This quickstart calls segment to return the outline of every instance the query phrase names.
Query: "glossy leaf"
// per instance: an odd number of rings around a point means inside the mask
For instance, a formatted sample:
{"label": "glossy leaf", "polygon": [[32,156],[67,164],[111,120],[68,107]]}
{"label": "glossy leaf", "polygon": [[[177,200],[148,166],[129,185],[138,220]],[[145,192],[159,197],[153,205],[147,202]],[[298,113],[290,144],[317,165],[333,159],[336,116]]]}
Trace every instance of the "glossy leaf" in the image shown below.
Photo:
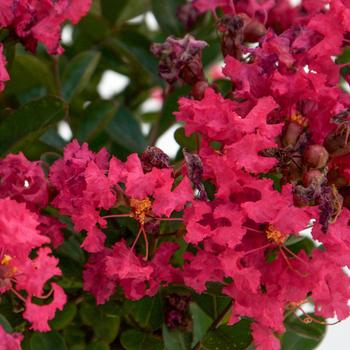
{"label": "glossy leaf", "polygon": [[169,35],[181,36],[182,30],[180,23],[176,17],[176,13],[178,6],[184,3],[184,1],[178,0],[152,0],[152,9],[155,16],[163,32],[166,36]]}
{"label": "glossy leaf", "polygon": [[301,349],[306,350],[310,350],[315,349],[318,345],[323,339],[325,335],[326,329],[326,325],[318,324],[314,322],[307,324],[303,323],[293,315],[290,315],[287,319],[285,323],[286,327],[286,333],[283,335],[281,340],[282,350],[297,350]]}
{"label": "glossy leaf", "polygon": [[74,57],[67,65],[63,74],[62,81],[62,95],[65,100],[69,101],[84,88],[89,81],[97,65],[100,58],[100,53],[92,51],[83,52]]}
{"label": "glossy leaf", "polygon": [[102,306],[98,306],[92,303],[83,303],[80,310],[80,315],[83,323],[93,328],[95,334],[98,339],[103,341],[109,344],[109,343],[113,342],[118,335],[121,320],[118,311],[119,308],[111,302],[110,302]]}
{"label": "glossy leaf", "polygon": [[205,350],[210,350],[214,349],[221,350],[229,350],[233,349],[238,350],[244,350],[248,347],[252,340],[250,333],[250,326],[251,322],[247,320],[241,320],[240,322],[232,326],[223,325],[216,329],[207,333],[205,337],[202,340],[200,349]]}
{"label": "glossy leaf", "polygon": [[47,97],[27,103],[17,110],[0,123],[0,137],[1,141],[0,146],[0,153],[4,154],[7,152],[14,152],[25,149],[31,142],[33,142],[51,126],[55,124],[64,117],[65,109],[65,105],[60,99],[53,97]]}
{"label": "glossy leaf", "polygon": [[99,100],[93,102],[88,106],[84,112],[83,118],[81,122],[77,131],[77,139],[81,141],[86,141],[92,138],[104,129],[108,123],[114,116],[118,108],[116,104],[111,101]]}
{"label": "glossy leaf", "polygon": [[30,341],[30,346],[31,350],[67,350],[67,348],[66,344],[64,340],[60,334],[54,331],[55,332],[43,333],[34,333],[31,338]]}
{"label": "glossy leaf", "polygon": [[121,334],[121,343],[125,350],[163,350],[164,346],[161,338],[153,336],[152,334],[130,329]]}
{"label": "glossy leaf", "polygon": [[54,319],[50,321],[50,326],[53,328],[51,329],[60,330],[64,328],[70,324],[74,318],[77,312],[77,308],[75,304],[71,303],[67,303],[61,312],[60,310],[57,311]]}
{"label": "glossy leaf", "polygon": [[126,107],[122,106],[114,116],[109,124],[107,125],[106,130],[109,135],[113,141],[127,149],[132,152],[142,152],[146,146],[146,141],[139,124],[136,120],[133,115]]}
{"label": "glossy leaf", "polygon": [[192,317],[193,323],[193,334],[192,347],[194,346],[202,339],[209,329],[213,322],[213,319],[206,314],[196,303],[191,303],[190,306],[190,312]]}
{"label": "glossy leaf", "polygon": [[126,315],[129,315],[132,319],[135,322],[144,329],[156,330],[161,328],[163,317],[163,311],[159,294],[151,298],[146,297],[138,301],[127,301],[125,304],[125,309]]}
{"label": "glossy leaf", "polygon": [[180,329],[171,330],[165,325],[163,323],[163,329],[162,327],[163,333],[163,338],[166,350],[190,350],[191,348],[192,337],[191,333],[179,330]]}

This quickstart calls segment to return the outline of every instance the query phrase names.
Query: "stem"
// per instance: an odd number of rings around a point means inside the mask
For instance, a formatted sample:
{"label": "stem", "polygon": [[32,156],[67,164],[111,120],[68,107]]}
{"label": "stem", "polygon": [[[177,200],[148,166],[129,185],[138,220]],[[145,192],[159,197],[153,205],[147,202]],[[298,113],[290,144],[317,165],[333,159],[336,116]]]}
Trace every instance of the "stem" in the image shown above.
{"label": "stem", "polygon": [[142,226],[139,230],[137,235],[132,245],[131,249],[132,251],[135,247],[135,246],[139,239],[141,234],[142,234]]}
{"label": "stem", "polygon": [[167,218],[155,217],[155,219],[162,221],[184,221],[183,218]]}
{"label": "stem", "polygon": [[149,244],[146,232],[145,231],[143,225],[141,229],[145,242],[145,255],[144,260],[147,261],[149,256]]}
{"label": "stem", "polygon": [[11,292],[12,292],[24,303],[26,303],[26,299],[18,292],[12,287],[11,286],[11,290],[10,288]]}
{"label": "stem", "polygon": [[132,213],[128,213],[126,214],[113,214],[105,216],[102,216],[103,219],[112,218],[130,217],[132,217]]}

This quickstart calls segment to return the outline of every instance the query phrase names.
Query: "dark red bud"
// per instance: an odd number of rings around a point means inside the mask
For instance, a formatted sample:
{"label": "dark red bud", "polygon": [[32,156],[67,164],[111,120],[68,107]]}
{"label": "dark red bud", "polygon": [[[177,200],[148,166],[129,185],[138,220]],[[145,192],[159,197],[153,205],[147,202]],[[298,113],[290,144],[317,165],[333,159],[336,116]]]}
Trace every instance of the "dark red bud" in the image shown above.
{"label": "dark red bud", "polygon": [[298,123],[294,122],[290,122],[287,127],[283,141],[285,145],[285,146],[292,145],[292,146],[295,145],[299,137],[302,133],[304,129],[304,127]]}
{"label": "dark red bud", "polygon": [[309,167],[319,169],[325,167],[329,158],[329,155],[326,149],[321,145],[320,145],[314,144],[316,145],[311,145],[307,147],[304,153],[303,157],[305,162]]}
{"label": "dark red bud", "polygon": [[318,170],[316,169],[311,169],[303,174],[303,176],[302,181],[304,186],[307,187],[311,185],[312,184],[321,184],[325,179],[324,175]]}
{"label": "dark red bud", "polygon": [[260,38],[265,35],[267,31],[264,25],[260,22],[256,20],[253,20],[245,26],[244,31],[244,40],[250,42],[255,42],[259,41]]}
{"label": "dark red bud", "polygon": [[208,82],[203,80],[201,81],[196,82],[192,88],[191,94],[195,100],[201,100],[204,96],[205,91],[209,86]]}

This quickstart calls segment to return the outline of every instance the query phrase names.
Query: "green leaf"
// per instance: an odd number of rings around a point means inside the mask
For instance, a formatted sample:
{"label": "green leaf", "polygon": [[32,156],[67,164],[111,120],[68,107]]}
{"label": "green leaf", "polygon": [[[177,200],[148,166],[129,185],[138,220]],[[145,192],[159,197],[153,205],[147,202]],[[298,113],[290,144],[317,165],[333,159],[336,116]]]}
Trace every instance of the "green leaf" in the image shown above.
{"label": "green leaf", "polygon": [[228,307],[231,302],[231,298],[224,296],[221,292],[222,286],[214,284],[209,284],[208,292],[198,295],[194,295],[194,300],[201,308],[205,313],[213,319],[217,319],[224,311]]}
{"label": "green leaf", "polygon": [[68,257],[81,265],[84,264],[85,260],[85,256],[76,237],[72,235],[69,239],[65,240],[63,244],[58,248],[58,252],[64,256]]}
{"label": "green leaf", "polygon": [[131,113],[125,106],[121,106],[120,108],[106,128],[106,131],[113,141],[122,146],[130,151],[135,152],[143,152],[146,146],[146,141],[144,136],[141,131],[140,126],[138,122]]}
{"label": "green leaf", "polygon": [[138,81],[149,81],[151,77],[154,83],[161,84],[162,81],[158,75],[158,60],[151,54],[150,49],[151,42],[147,37],[136,31],[128,28],[119,32],[116,36],[108,38],[104,43],[107,49],[113,53],[118,58],[122,57],[123,61],[128,64],[128,69],[126,73],[129,76],[133,76],[137,77]]}
{"label": "green leaf", "polygon": [[50,126],[55,124],[64,117],[65,109],[65,105],[62,100],[54,97],[45,97],[31,102],[30,102],[22,106],[0,123],[0,154],[4,154],[7,152],[14,152],[25,149],[30,143],[34,141],[50,127]]}
{"label": "green leaf", "polygon": [[193,334],[192,347],[196,345],[203,337],[206,334],[213,322],[213,319],[206,314],[196,303],[191,303],[190,306],[190,312],[192,317],[193,323]]}
{"label": "green leaf", "polygon": [[53,92],[55,88],[55,84],[53,74],[50,70],[47,64],[42,60],[35,56],[27,54],[16,55],[12,68],[10,72],[11,78],[6,87],[6,94],[18,94],[25,93],[34,87],[40,86],[44,86],[48,92]]}
{"label": "green leaf", "polygon": [[[326,329],[325,325],[318,324],[313,322],[309,324],[304,324],[294,316],[296,315],[290,315],[286,320],[285,325],[286,327],[286,331],[283,335],[281,340],[282,350],[297,350],[301,349],[306,350],[310,350],[315,349],[318,345],[323,339],[325,335]],[[312,313],[311,317],[315,317]]]}
{"label": "green leaf", "polygon": [[134,330],[130,329],[122,333],[120,340],[123,347],[127,350],[163,350],[164,348],[163,344],[161,339],[156,337],[151,334],[142,332],[143,331]]}
{"label": "green leaf", "polygon": [[163,323],[163,338],[166,350],[189,350],[191,349],[191,345],[192,337],[191,333],[185,332],[178,329],[173,330],[169,330],[167,326]]}
{"label": "green leaf", "polygon": [[[117,24],[120,24],[128,20],[133,18],[146,12],[150,9],[150,0],[119,0],[117,1],[122,3],[125,2],[127,3],[124,5],[122,10],[117,17]],[[112,6],[116,6],[114,0],[114,5]]]}
{"label": "green leaf", "polygon": [[109,344],[115,340],[118,335],[121,321],[118,311],[119,307],[111,302],[107,303],[102,306],[98,306],[94,304],[85,302],[81,305],[80,314],[83,323],[93,328],[95,334],[98,339],[103,341]]}
{"label": "green leaf", "polygon": [[181,36],[182,32],[181,26],[176,16],[177,7],[185,2],[181,0],[152,0],[152,10],[163,32],[166,36],[170,35]]}
{"label": "green leaf", "polygon": [[63,74],[62,81],[62,96],[66,101],[70,101],[73,97],[83,90],[88,83],[91,77],[95,70],[100,58],[100,53],[92,51],[86,51],[88,52],[83,52],[74,57],[67,65]]}
{"label": "green leaf", "polygon": [[110,350],[110,346],[109,345],[105,343],[100,341],[97,341],[92,343],[88,346],[87,346],[86,350]]}
{"label": "green leaf", "polygon": [[151,298],[146,297],[138,301],[133,302],[131,301],[126,301],[125,306],[125,314],[131,316],[132,320],[136,322],[138,325],[144,329],[156,330],[161,328],[163,317],[161,301],[159,294]]}
{"label": "green leaf", "polygon": [[45,333],[34,333],[31,338],[30,341],[30,346],[31,350],[67,350],[67,347],[64,340],[60,334],[54,331],[55,332]]}
{"label": "green leaf", "polygon": [[174,134],[174,137],[176,141],[182,148],[186,148],[190,151],[195,151],[197,148],[197,144],[196,137],[195,133],[188,137],[185,134],[185,129],[182,127],[176,130]]}
{"label": "green leaf", "polygon": [[129,0],[117,0],[119,1],[111,0],[101,0],[101,8],[102,14],[107,20],[113,24],[116,20],[118,16],[120,16],[127,4]]}
{"label": "green leaf", "polygon": [[6,332],[10,333],[14,330],[13,329],[11,325],[7,319],[6,317],[1,314],[0,315],[0,324],[4,329]]}
{"label": "green leaf", "polygon": [[245,350],[250,344],[252,340],[250,332],[250,327],[251,321],[247,320],[242,320],[233,326],[227,326],[225,325],[221,326],[215,330],[209,332],[202,340],[200,349],[203,350],[229,350],[233,349],[238,350]]}
{"label": "green leaf", "polygon": [[178,108],[178,99],[182,96],[184,96],[188,94],[190,89],[187,85],[182,87],[175,90],[167,96],[166,100],[164,102],[163,108],[161,113],[159,129],[158,136],[162,135],[166,130],[174,124],[176,120],[173,114]]}
{"label": "green leaf", "polygon": [[73,320],[77,312],[77,308],[75,304],[71,303],[67,303],[62,311],[59,310],[57,311],[54,319],[50,321],[50,325],[53,329],[57,330],[60,330],[64,328],[70,324]]}
{"label": "green leaf", "polygon": [[109,121],[110,121],[115,114],[117,110],[117,106],[111,101],[102,100],[98,100],[93,102],[85,109],[83,117],[76,134],[79,141],[86,141],[90,139],[104,129]]}

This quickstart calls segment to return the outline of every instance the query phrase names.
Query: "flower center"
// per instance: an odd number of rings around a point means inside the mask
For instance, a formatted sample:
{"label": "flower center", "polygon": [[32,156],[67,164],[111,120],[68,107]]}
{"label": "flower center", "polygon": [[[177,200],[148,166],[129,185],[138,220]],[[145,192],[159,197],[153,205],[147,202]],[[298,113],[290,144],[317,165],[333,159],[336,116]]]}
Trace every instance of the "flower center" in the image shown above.
{"label": "flower center", "polygon": [[296,113],[290,116],[290,121],[295,123],[303,127],[305,127],[309,124],[308,123],[307,119],[303,117],[300,113]]}
{"label": "flower center", "polygon": [[141,200],[136,199],[132,198],[130,201],[130,205],[132,209],[133,213],[133,217],[142,225],[144,225],[146,216],[151,212],[152,203],[150,199],[148,198]]}
{"label": "flower center", "polygon": [[267,229],[265,231],[267,239],[277,244],[277,245],[281,245],[286,241],[287,237],[287,236],[282,233],[282,232],[278,230],[272,225],[268,225]]}
{"label": "flower center", "polygon": [[0,280],[2,280],[4,281],[9,279],[13,277],[17,271],[17,270],[15,267],[11,266],[9,266],[12,259],[12,257],[8,255],[3,255],[2,259],[0,263]]}

